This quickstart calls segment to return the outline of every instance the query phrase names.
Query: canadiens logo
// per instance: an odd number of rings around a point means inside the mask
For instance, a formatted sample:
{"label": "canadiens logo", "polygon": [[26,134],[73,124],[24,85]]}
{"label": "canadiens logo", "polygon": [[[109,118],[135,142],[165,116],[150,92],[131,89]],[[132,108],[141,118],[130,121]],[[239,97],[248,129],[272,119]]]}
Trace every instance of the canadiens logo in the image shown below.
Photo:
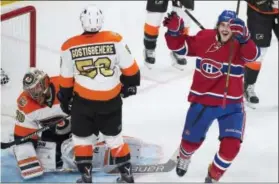
{"label": "canadiens logo", "polygon": [[201,61],[200,66],[200,70],[203,75],[208,78],[217,78],[223,75],[222,71],[221,70],[223,66],[222,63],[220,63],[216,61],[209,59],[205,58]]}

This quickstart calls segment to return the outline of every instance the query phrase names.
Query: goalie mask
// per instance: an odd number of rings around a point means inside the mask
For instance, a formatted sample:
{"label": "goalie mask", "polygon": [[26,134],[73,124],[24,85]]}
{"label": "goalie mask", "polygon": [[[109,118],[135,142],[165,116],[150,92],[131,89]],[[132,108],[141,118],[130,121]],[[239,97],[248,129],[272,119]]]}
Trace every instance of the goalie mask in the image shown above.
{"label": "goalie mask", "polygon": [[33,100],[37,101],[40,105],[43,105],[45,101],[47,94],[49,90],[50,82],[49,76],[45,73],[42,71],[35,68],[31,68],[29,72],[24,75],[23,80],[23,88]]}

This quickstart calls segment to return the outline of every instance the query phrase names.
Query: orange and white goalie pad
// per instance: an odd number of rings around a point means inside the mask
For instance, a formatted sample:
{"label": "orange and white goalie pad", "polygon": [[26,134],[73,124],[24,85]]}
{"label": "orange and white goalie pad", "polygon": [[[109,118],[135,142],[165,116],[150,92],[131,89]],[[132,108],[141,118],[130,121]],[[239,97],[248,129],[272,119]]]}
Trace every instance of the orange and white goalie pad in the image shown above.
{"label": "orange and white goalie pad", "polygon": [[23,178],[24,179],[28,179],[40,176],[44,173],[43,168],[38,158],[34,147],[32,143],[30,142],[28,142],[23,144],[15,146],[14,149],[14,153],[21,175]]}

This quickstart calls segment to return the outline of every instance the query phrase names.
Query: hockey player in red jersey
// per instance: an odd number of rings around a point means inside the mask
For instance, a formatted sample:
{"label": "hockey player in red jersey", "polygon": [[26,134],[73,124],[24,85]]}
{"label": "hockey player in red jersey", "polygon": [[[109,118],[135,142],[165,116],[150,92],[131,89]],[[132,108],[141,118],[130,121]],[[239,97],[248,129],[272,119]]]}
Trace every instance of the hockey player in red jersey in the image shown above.
{"label": "hockey player in red jersey", "polygon": [[[183,176],[187,171],[191,157],[204,141],[207,132],[213,121],[217,120],[219,124],[219,133],[220,147],[208,169],[208,174],[205,180],[206,183],[217,182],[229,167],[239,152],[244,133],[245,121],[245,112],[243,108],[243,76],[245,63],[254,61],[260,54],[260,50],[250,38],[250,34],[245,24],[241,19],[237,18],[236,13],[232,11],[225,10],[219,16],[215,29],[208,29],[200,31],[194,36],[188,36],[181,33],[184,27],[184,21],[175,13],[169,14],[164,21],[164,26],[168,28],[165,36],[168,47],[175,52],[184,53],[185,55],[197,57],[196,63],[196,67],[188,100],[191,104],[187,114],[180,147],[180,152],[176,171],[179,176]],[[228,89],[225,88],[228,78]]]}

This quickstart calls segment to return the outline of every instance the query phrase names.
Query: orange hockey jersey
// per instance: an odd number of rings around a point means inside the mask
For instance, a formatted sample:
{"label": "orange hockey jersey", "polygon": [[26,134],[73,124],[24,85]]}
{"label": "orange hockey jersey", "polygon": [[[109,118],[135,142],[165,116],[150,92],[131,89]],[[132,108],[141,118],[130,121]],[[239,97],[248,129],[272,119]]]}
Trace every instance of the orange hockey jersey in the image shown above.
{"label": "orange hockey jersey", "polygon": [[[60,117],[67,115],[62,111],[60,107],[60,103],[56,97],[56,94],[58,90],[59,86],[59,80],[58,76],[56,77],[52,77],[50,78],[50,82],[52,83],[51,87],[54,92],[54,94],[52,94],[54,99],[52,107],[48,107],[47,105],[41,106],[29,96],[26,92],[22,92],[19,97],[18,96],[17,103],[18,109],[16,113],[16,119],[17,119],[14,130],[14,135],[17,137],[23,137],[29,134],[34,132],[38,129],[42,127],[41,126],[38,122],[39,121],[45,121],[51,118]],[[64,126],[66,125],[62,122],[57,126]],[[70,132],[70,128],[68,124],[67,131],[68,132]],[[37,139],[39,137],[33,137],[33,139]]]}
{"label": "orange hockey jersey", "polygon": [[122,36],[116,33],[109,31],[103,31],[98,33],[88,34],[84,34],[72,37],[63,44],[61,48],[60,83],[61,87],[66,88],[73,87],[75,93],[84,99],[102,101],[107,101],[114,98],[120,94],[121,88],[120,75],[131,76],[135,75],[140,70],[128,47],[123,41]]}

